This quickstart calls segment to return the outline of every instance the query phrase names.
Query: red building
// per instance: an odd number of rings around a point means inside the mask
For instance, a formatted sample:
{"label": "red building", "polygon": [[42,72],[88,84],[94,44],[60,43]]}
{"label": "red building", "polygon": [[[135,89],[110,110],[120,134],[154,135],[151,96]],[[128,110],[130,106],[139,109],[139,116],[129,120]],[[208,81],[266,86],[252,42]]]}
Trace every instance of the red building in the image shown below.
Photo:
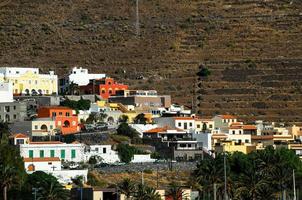
{"label": "red building", "polygon": [[78,122],[78,118],[77,116],[72,114],[72,109],[67,107],[55,106],[50,106],[48,107],[42,107],[38,109],[38,118],[52,118],[55,122],[55,126],[60,129],[62,134],[70,134],[77,133],[79,130]]}
{"label": "red building", "polygon": [[126,90],[128,89],[128,85],[118,83],[112,78],[102,78],[104,79],[96,80],[91,80],[89,84],[85,86],[80,86],[80,93],[83,94],[98,94],[104,99],[108,99],[111,95],[115,95],[117,90],[118,91],[122,90]]}

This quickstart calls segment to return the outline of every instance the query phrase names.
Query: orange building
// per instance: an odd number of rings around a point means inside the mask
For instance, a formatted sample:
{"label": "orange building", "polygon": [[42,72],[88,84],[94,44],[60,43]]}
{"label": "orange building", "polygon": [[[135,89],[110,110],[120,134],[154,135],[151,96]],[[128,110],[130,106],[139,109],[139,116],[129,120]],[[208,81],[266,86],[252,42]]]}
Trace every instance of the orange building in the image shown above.
{"label": "orange building", "polygon": [[55,126],[60,129],[62,134],[70,134],[77,133],[79,130],[78,121],[78,117],[72,113],[72,109],[67,107],[55,106],[51,106],[47,107],[42,107],[38,109],[38,118],[52,118],[55,122]]}
{"label": "orange building", "polygon": [[105,99],[108,99],[111,95],[115,95],[116,93],[116,91],[122,90],[126,90],[128,89],[128,85],[121,84],[116,82],[113,78],[105,78],[101,80],[103,81],[102,82],[99,86],[99,88],[100,96]]}

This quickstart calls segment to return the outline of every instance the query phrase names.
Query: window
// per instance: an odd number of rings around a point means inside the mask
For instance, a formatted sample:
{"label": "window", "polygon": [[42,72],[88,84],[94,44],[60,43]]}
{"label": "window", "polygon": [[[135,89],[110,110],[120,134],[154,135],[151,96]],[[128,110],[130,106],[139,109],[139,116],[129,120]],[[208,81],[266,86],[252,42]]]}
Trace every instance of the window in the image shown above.
{"label": "window", "polygon": [[13,106],[13,109],[16,110],[16,106]]}
{"label": "window", "polygon": [[34,153],[33,150],[29,150],[29,158],[33,158],[34,157]]}
{"label": "window", "polygon": [[233,129],[232,134],[235,134],[235,130],[234,131]]}
{"label": "window", "polygon": [[5,112],[10,112],[10,107],[9,106],[5,106]]}
{"label": "window", "polygon": [[61,159],[65,159],[65,150],[61,150]]}
{"label": "window", "polygon": [[50,125],[50,129],[53,129],[53,125]]}
{"label": "window", "polygon": [[55,151],[54,150],[50,150],[50,157],[55,157]]}
{"label": "window", "polygon": [[210,128],[212,128],[214,126],[210,124],[209,127]]}
{"label": "window", "polygon": [[240,129],[239,134],[242,134],[242,131]]}
{"label": "window", "polygon": [[191,144],[188,144],[188,147],[191,147]]}
{"label": "window", "polygon": [[106,154],[106,148],[103,148],[103,153]]}
{"label": "window", "polygon": [[184,129],[187,129],[187,123],[184,123]]}
{"label": "window", "polygon": [[13,118],[16,119],[17,117],[16,113],[15,115],[14,113]]}
{"label": "window", "polygon": [[40,152],[40,158],[44,158],[44,150],[40,150],[39,154]]}
{"label": "window", "polygon": [[178,125],[178,127],[181,127],[181,122],[179,122]]}
{"label": "window", "polygon": [[96,148],[95,151],[98,152],[99,150],[99,148]]}
{"label": "window", "polygon": [[189,125],[191,128],[193,126],[192,122],[190,122]]}
{"label": "window", "polygon": [[72,149],[71,152],[71,158],[75,158],[76,156],[76,150]]}
{"label": "window", "polygon": [[245,143],[249,143],[249,140],[247,139],[246,138]]}
{"label": "window", "polygon": [[55,117],[56,116],[56,112],[52,112],[52,116]]}
{"label": "window", "polygon": [[62,112],[59,112],[59,115],[62,116]]}
{"label": "window", "polygon": [[182,148],[186,147],[186,144],[180,144],[180,148],[181,146]]}
{"label": "window", "polygon": [[70,116],[70,113],[68,112],[66,112],[66,116]]}
{"label": "window", "polygon": [[35,125],[35,130],[38,130],[38,125]]}
{"label": "window", "polygon": [[38,83],[38,81],[36,79],[35,82],[36,86]]}
{"label": "window", "polygon": [[198,130],[200,127],[199,123],[197,126]]}

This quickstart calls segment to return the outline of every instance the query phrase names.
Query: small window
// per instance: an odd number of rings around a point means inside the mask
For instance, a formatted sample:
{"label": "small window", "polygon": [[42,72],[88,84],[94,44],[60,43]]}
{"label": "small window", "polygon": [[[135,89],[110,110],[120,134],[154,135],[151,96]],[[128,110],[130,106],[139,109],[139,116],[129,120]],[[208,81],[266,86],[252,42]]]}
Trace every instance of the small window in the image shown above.
{"label": "small window", "polygon": [[40,158],[44,158],[44,150],[40,150]]}
{"label": "small window", "polygon": [[54,150],[50,150],[50,157],[55,157],[55,151]]}
{"label": "small window", "polygon": [[232,134],[235,134],[235,130],[234,131],[233,129]]}
{"label": "small window", "polygon": [[65,150],[61,150],[61,159],[65,159]]}
{"label": "small window", "polygon": [[70,113],[68,112],[66,112],[66,116],[70,116]]}
{"label": "small window", "polygon": [[192,122],[190,122],[189,125],[191,128],[193,126]]}
{"label": "small window", "polygon": [[62,112],[59,112],[59,116],[62,116]]}
{"label": "small window", "polygon": [[15,113],[13,116],[14,119],[17,119],[17,115]]}
{"label": "small window", "polygon": [[200,127],[199,123],[197,126],[198,130]]}
{"label": "small window", "polygon": [[214,126],[210,124],[209,127],[210,128],[212,128]]}
{"label": "small window", "polygon": [[73,149],[71,151],[71,158],[75,158],[76,156],[76,151],[77,150]]}
{"label": "small window", "polygon": [[16,106],[13,106],[13,109],[16,110]]}
{"label": "small window", "polygon": [[35,130],[38,130],[38,125],[35,125]]}
{"label": "small window", "polygon": [[181,122],[179,122],[178,125],[178,127],[181,127]]}
{"label": "small window", "polygon": [[103,153],[106,154],[106,148],[103,148]]}
{"label": "small window", "polygon": [[53,129],[53,125],[50,125],[50,129]]}
{"label": "small window", "polygon": [[29,158],[33,158],[34,157],[34,153],[33,150],[29,150]]}
{"label": "small window", "polygon": [[52,112],[52,116],[55,117],[56,116],[56,112]]}

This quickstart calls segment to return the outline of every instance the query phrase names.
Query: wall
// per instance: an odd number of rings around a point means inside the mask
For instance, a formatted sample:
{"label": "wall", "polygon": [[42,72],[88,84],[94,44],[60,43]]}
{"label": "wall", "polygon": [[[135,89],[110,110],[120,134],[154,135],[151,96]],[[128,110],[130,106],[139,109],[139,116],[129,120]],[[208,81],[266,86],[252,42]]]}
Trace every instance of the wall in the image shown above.
{"label": "wall", "polygon": [[149,162],[154,162],[155,160],[156,159],[151,159],[150,154],[146,154],[144,155],[134,155],[132,160],[130,161],[133,163]]}
{"label": "wall", "polygon": [[35,169],[35,171],[53,171],[53,167],[55,167],[54,171],[55,170],[61,170],[61,161],[46,161],[44,162],[25,162],[24,165],[26,171],[28,171],[28,166],[32,164],[34,165]]}
{"label": "wall", "polygon": [[13,92],[11,83],[0,83],[0,103],[5,102],[13,102]]}
{"label": "wall", "polygon": [[[55,150],[55,154],[54,157],[60,157],[61,160],[77,162],[80,162],[85,160],[84,151],[84,145],[82,144],[63,144],[65,143],[59,144],[50,144],[47,142],[39,144],[28,144],[20,145],[20,153],[22,157],[28,158],[29,156],[29,150],[33,150],[34,152],[34,157],[40,157],[40,150],[44,150],[44,157],[51,157],[50,152],[50,150]],[[76,156],[75,158],[71,158],[71,151],[72,149],[76,150]],[[65,158],[61,158],[61,149],[65,149]]]}
{"label": "wall", "polygon": [[59,182],[64,183],[71,183],[73,178],[77,177],[78,176],[82,176],[84,182],[88,182],[87,181],[88,170],[84,169],[86,170],[64,170],[52,171],[48,171],[49,174],[51,174],[57,178]]}
{"label": "wall", "polygon": [[[24,121],[24,120],[27,116],[27,104],[24,102],[13,102],[11,103],[0,103],[0,122],[1,120],[5,121],[12,122]],[[9,106],[9,112],[6,111],[6,107],[8,108]],[[9,121],[8,119],[9,116]]]}

